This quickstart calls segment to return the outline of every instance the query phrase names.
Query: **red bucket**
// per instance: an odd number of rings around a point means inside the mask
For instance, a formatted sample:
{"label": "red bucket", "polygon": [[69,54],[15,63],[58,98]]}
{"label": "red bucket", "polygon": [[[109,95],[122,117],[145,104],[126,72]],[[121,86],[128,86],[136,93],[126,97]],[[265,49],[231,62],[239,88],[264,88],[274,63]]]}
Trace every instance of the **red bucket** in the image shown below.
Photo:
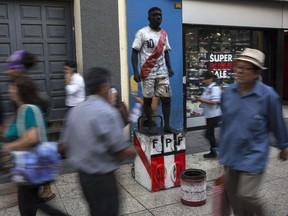
{"label": "red bucket", "polygon": [[206,194],[206,172],[202,170],[198,169],[187,169],[181,172],[181,203],[185,205],[192,206],[200,206],[205,204],[206,202],[207,195]]}

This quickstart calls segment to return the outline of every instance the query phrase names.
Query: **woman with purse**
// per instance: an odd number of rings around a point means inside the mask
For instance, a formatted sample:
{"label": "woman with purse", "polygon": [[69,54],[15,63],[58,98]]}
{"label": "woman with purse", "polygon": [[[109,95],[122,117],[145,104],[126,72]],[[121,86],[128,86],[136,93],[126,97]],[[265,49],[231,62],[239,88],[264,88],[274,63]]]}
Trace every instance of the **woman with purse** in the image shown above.
{"label": "woman with purse", "polygon": [[[41,100],[40,96],[38,94],[37,88],[33,80],[26,76],[22,76],[14,79],[9,86],[9,93],[11,100],[15,102],[17,106],[17,114],[15,119],[8,128],[4,135],[10,142],[3,145],[2,150],[7,152],[16,151],[30,151],[38,145],[40,141],[40,131],[43,126],[46,131],[45,124],[40,125],[37,119],[41,119],[43,123],[45,120],[43,113],[39,107],[33,106],[37,112],[32,109],[32,104],[39,104]],[[18,184],[18,202],[20,214],[22,216],[35,216],[38,208],[49,215],[56,215],[61,216],[66,214],[50,206],[41,200],[43,199],[39,196],[39,188],[44,184],[26,184]],[[24,129],[22,133],[19,132],[19,125],[24,122]],[[46,136],[45,131],[42,135]],[[40,115],[36,115],[36,113],[40,113]]]}
{"label": "woman with purse", "polygon": [[[31,53],[24,50],[17,50],[8,58],[6,63],[5,66],[6,69],[5,74],[13,79],[18,77],[27,76],[28,72],[28,70],[32,68],[35,65],[36,61],[35,57],[36,56]],[[43,186],[43,190],[41,194],[42,200],[44,201],[48,201],[56,197],[57,196],[53,193],[49,183],[48,183],[44,185]],[[38,104],[34,104],[38,106],[39,106],[46,115],[45,117],[47,117],[48,107],[47,100],[46,100],[42,97],[41,96],[41,100],[37,101]]]}

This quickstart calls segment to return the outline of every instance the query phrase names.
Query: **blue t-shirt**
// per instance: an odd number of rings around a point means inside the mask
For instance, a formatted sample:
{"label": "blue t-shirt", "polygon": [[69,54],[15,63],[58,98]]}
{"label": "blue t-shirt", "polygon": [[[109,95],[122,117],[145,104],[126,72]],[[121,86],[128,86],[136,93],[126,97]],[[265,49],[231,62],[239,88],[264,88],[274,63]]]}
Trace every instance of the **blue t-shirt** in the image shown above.
{"label": "blue t-shirt", "polygon": [[[27,130],[31,128],[36,127],[38,126],[36,121],[34,113],[31,107],[28,107],[25,111],[25,129]],[[4,137],[11,141],[15,141],[15,140],[19,139],[18,133],[17,130],[17,118],[16,116],[14,120],[11,124],[6,131],[4,135]],[[44,119],[44,114],[43,117]],[[42,113],[43,115],[43,112]]]}

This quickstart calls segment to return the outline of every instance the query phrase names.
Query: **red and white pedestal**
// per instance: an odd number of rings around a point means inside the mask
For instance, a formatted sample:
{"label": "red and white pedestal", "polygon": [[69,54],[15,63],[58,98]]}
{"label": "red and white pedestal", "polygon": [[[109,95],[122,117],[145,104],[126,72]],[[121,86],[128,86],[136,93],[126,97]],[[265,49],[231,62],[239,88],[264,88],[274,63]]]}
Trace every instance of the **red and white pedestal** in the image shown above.
{"label": "red and white pedestal", "polygon": [[136,131],[134,134],[134,146],[137,152],[134,164],[135,180],[147,189],[152,192],[170,188],[175,187],[180,185],[180,175],[182,170],[185,170],[186,166],[185,155],[186,146],[185,141],[185,137],[183,133],[171,134],[165,134],[149,135],[140,133]]}

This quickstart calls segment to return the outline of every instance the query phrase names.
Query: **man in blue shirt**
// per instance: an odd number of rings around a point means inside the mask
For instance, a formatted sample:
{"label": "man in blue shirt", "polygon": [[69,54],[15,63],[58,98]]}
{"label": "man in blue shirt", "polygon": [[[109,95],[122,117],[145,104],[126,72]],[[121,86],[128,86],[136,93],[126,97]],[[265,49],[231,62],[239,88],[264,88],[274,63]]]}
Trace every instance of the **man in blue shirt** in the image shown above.
{"label": "man in blue shirt", "polygon": [[269,134],[272,130],[277,140],[277,147],[281,150],[280,155],[280,159],[287,160],[288,156],[288,136],[284,120],[282,116],[282,110],[281,101],[277,93],[270,87],[264,84],[258,80],[262,69],[265,69],[264,64],[265,55],[260,51],[255,49],[246,48],[235,60],[233,69],[235,74],[235,83],[231,84],[224,92],[221,105],[222,113],[222,123],[220,135],[219,152],[220,162],[224,165],[225,177],[225,188],[234,213],[238,216],[244,216],[251,215],[264,216],[265,214],[261,200],[258,195],[259,187],[267,164],[270,145]]}

